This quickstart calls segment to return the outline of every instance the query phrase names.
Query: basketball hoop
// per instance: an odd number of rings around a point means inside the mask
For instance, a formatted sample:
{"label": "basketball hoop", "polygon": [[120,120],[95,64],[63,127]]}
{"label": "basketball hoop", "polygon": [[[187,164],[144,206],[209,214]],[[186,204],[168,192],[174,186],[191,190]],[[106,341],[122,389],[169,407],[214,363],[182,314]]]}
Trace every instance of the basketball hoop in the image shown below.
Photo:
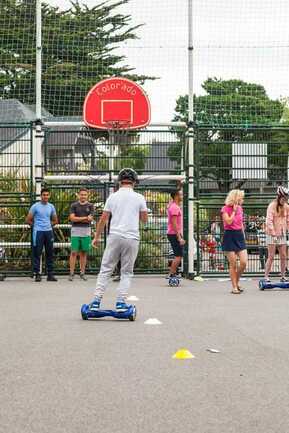
{"label": "basketball hoop", "polygon": [[131,122],[128,120],[109,120],[111,121],[106,121],[105,124],[106,129],[109,130],[125,131],[130,129]]}
{"label": "basketball hoop", "polygon": [[117,137],[124,137],[129,135],[131,122],[128,120],[111,120],[106,122],[105,123],[105,128],[108,132],[109,136],[109,138],[114,138],[113,143],[114,145],[121,144],[121,140],[118,140]]}
{"label": "basketball hoop", "polygon": [[138,130],[147,126],[150,122],[150,103],[148,98],[142,87],[133,81],[120,77],[113,77],[101,81],[91,88],[85,99],[83,109],[83,119],[86,125],[90,128],[104,131],[104,135],[108,134],[108,157],[109,167],[108,169],[111,179],[118,170],[119,172],[120,152],[126,153],[125,146],[132,144],[133,137],[135,136],[134,130]]}
{"label": "basketball hoop", "polygon": [[106,129],[107,127],[111,130],[115,130],[138,129],[146,127],[150,122],[151,109],[149,100],[144,90],[136,82],[120,77],[114,77],[101,81],[91,88],[85,99],[83,109],[83,119],[86,125],[93,128],[102,129]]}

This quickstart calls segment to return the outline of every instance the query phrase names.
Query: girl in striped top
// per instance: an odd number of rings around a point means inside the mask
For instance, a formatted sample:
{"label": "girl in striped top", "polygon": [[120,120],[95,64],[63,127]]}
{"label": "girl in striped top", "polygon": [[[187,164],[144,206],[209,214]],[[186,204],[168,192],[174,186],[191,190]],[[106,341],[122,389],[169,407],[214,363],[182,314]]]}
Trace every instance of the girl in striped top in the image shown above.
{"label": "girl in striped top", "polygon": [[279,251],[280,266],[281,274],[281,282],[287,281],[285,277],[287,256],[286,252],[287,248],[286,235],[289,228],[289,210],[288,199],[289,193],[287,189],[280,185],[277,190],[277,198],[269,204],[267,209],[266,224],[266,241],[268,249],[268,257],[265,269],[265,279],[270,282],[269,276],[272,266],[277,247]]}

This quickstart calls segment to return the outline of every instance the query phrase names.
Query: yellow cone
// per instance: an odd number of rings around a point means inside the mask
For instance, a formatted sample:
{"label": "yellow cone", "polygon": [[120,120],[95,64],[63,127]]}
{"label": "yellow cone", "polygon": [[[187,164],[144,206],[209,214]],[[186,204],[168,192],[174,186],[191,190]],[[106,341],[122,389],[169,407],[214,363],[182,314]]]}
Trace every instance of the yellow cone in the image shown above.
{"label": "yellow cone", "polygon": [[190,350],[185,349],[180,349],[174,354],[172,358],[175,359],[192,359],[196,357],[189,351]]}

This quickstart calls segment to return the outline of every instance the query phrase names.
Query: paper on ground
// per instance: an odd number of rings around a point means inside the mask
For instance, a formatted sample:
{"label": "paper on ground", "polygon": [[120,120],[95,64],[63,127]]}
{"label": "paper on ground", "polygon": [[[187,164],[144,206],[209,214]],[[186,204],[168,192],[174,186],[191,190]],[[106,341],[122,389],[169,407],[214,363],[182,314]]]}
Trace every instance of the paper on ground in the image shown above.
{"label": "paper on ground", "polygon": [[207,349],[208,352],[213,353],[220,353],[220,351],[216,349],[208,348],[210,349]]}
{"label": "paper on ground", "polygon": [[156,318],[151,318],[147,320],[144,323],[144,324],[149,325],[160,325],[163,323]]}
{"label": "paper on ground", "polygon": [[133,295],[131,296],[130,296],[126,299],[129,301],[139,301],[139,298]]}

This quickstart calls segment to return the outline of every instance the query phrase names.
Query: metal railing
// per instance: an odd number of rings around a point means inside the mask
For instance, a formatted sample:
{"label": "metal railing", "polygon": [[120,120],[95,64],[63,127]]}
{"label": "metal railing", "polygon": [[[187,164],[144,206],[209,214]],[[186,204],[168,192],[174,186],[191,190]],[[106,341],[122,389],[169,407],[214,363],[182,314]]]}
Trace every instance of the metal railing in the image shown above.
{"label": "metal railing", "polygon": [[46,174],[61,175],[110,175],[117,172],[124,167],[131,167],[137,170],[140,174],[181,175],[182,171],[181,157],[186,140],[185,132],[176,134],[173,130],[155,130],[121,131],[93,130],[85,127],[73,128],[62,127],[46,130],[44,142],[44,170]]}
{"label": "metal railing", "polygon": [[[138,190],[145,195],[150,209],[149,225],[141,230],[140,253],[136,263],[136,272],[147,273],[162,273],[167,271],[169,248],[166,236],[166,210],[170,190],[182,180],[187,180],[188,160],[187,136],[185,130],[171,126],[166,129],[158,128],[124,134],[114,137],[107,131],[90,132],[85,127],[60,126],[46,127],[43,145],[43,183],[52,189],[51,201],[55,204],[61,223],[55,229],[55,265],[57,273],[67,273],[70,250],[70,225],[68,219],[70,205],[76,198],[76,193],[80,186],[86,186],[90,191],[90,199],[95,205],[97,219],[112,188],[119,168],[129,164],[140,172],[141,183]],[[194,127],[195,155],[194,178],[190,179],[195,188],[195,264],[198,274],[219,275],[227,271],[227,263],[221,250],[219,237],[215,249],[207,245],[213,235],[211,227],[219,216],[224,198],[230,188],[237,187],[244,189],[246,194],[246,212],[251,223],[246,226],[246,237],[249,254],[248,274],[261,276],[265,253],[257,232],[260,228],[252,229],[254,218],[260,224],[264,217],[266,208],[279,183],[288,184],[289,127],[224,128]],[[31,233],[25,222],[26,215],[35,198],[33,179],[33,154],[34,138],[32,125],[12,125],[0,125],[0,275],[3,271],[9,275],[31,274]],[[105,235],[100,248],[89,253],[88,272],[97,273],[106,239]],[[184,183],[184,209],[186,237],[191,229],[188,225],[188,202],[187,195],[188,183]],[[184,261],[185,272],[188,264],[187,255]],[[278,269],[276,256],[275,271]]]}

